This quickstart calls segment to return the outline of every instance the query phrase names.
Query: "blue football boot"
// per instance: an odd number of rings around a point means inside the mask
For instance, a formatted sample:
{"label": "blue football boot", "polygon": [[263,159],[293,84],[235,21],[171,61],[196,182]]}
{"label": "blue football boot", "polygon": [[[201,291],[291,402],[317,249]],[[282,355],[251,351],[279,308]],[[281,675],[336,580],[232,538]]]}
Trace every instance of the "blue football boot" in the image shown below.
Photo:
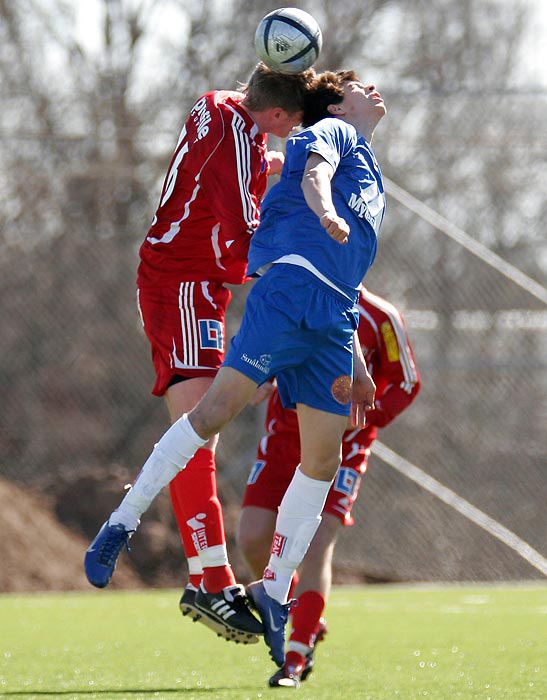
{"label": "blue football boot", "polygon": [[270,650],[270,656],[279,668],[285,664],[285,628],[288,618],[291,603],[282,604],[267,594],[262,579],[247,585],[247,593],[251,602],[261,617],[265,630],[265,641]]}
{"label": "blue football boot", "polygon": [[98,588],[102,588],[107,586],[114,572],[119,554],[124,546],[129,550],[128,541],[135,530],[128,530],[121,524],[109,525],[107,520],[103,525],[86,552],[84,562],[86,575],[90,583]]}

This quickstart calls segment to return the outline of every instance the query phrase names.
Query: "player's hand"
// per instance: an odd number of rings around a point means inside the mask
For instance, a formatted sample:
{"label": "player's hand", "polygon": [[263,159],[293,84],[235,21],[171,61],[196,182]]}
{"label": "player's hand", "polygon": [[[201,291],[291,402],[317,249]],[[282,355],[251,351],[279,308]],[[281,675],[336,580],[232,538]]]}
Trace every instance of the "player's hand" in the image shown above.
{"label": "player's hand", "polygon": [[360,354],[354,354],[354,374],[352,386],[352,403],[350,415],[351,422],[353,427],[364,428],[366,424],[366,411],[374,409],[374,401],[376,390],[375,384]]}
{"label": "player's hand", "polygon": [[366,426],[366,410],[363,404],[356,402],[352,402],[348,429],[356,429],[354,428],[364,429]]}
{"label": "player's hand", "polygon": [[350,416],[351,423],[353,427],[364,428],[366,424],[366,411],[374,409],[374,397],[376,388],[372,378],[368,375],[369,381],[365,384],[357,383],[354,379],[353,386],[353,392]]}
{"label": "player's hand", "polygon": [[342,244],[346,244],[349,238],[350,228],[346,221],[333,212],[327,212],[320,218],[320,222],[327,232],[330,237]]}
{"label": "player's hand", "polygon": [[268,175],[278,175],[281,173],[285,160],[285,156],[283,152],[277,151],[268,151],[266,154],[266,159],[269,165]]}
{"label": "player's hand", "polygon": [[255,407],[264,401],[268,400],[272,393],[274,389],[274,384],[268,381],[263,384],[256,389],[255,393],[249,402],[249,405]]}

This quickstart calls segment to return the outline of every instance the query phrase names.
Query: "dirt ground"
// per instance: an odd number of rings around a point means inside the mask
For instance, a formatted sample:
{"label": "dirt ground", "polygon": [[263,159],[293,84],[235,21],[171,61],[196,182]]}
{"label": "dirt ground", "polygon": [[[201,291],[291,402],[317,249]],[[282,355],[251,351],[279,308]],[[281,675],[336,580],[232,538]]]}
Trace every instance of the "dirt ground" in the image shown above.
{"label": "dirt ground", "polygon": [[[101,524],[120,501],[124,486],[129,480],[129,475],[123,470],[92,468],[77,474],[61,474],[30,485],[19,484],[0,478],[0,593],[13,592],[91,590],[83,570],[83,560],[85,551]],[[158,497],[130,542],[131,553],[122,552],[115,574],[109,587],[120,589],[156,587],[183,587],[186,581],[186,565],[178,532],[167,492]],[[225,521],[229,539],[228,544],[233,567],[242,583],[249,579],[232,540],[238,509],[225,505]]]}
{"label": "dirt ground", "polygon": [[[90,588],[83,571],[83,556],[88,543],[82,536],[74,533],[58,521],[51,509],[40,496],[0,477],[0,592],[58,591],[81,590]],[[122,563],[117,572],[114,587],[135,588],[142,585],[138,575]]]}

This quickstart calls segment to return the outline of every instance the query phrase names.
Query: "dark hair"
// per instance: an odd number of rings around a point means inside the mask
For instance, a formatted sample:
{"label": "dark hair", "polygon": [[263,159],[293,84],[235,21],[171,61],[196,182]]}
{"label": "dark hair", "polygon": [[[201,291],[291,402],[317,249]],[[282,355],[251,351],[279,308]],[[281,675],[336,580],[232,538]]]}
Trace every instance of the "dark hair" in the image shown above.
{"label": "dark hair", "polygon": [[312,125],[324,118],[331,116],[328,110],[328,106],[332,104],[338,104],[342,102],[344,97],[344,83],[357,81],[358,83],[359,79],[354,71],[348,70],[334,72],[326,71],[317,75],[313,88],[306,93],[304,104],[304,116],[302,122],[302,127],[307,127]]}
{"label": "dark hair", "polygon": [[296,74],[282,74],[271,70],[261,61],[255,68],[248,81],[240,90],[245,94],[244,103],[245,107],[252,111],[262,111],[274,107],[280,107],[291,115],[304,109],[305,94],[315,86],[316,73],[312,68]]}

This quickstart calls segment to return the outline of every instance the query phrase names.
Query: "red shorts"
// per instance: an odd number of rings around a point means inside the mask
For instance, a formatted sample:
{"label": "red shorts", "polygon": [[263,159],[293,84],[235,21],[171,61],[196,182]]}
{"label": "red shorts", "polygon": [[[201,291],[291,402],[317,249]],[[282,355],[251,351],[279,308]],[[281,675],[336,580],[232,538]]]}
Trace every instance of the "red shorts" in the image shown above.
{"label": "red shorts", "polygon": [[214,376],[223,362],[225,351],[225,314],[232,293],[221,284],[214,282],[194,281],[158,288],[140,287],[137,292],[137,301],[145,333],[151,345],[152,359],[156,374],[156,382],[152,391],[154,395],[163,396],[174,375],[187,377]]}
{"label": "red shorts", "polygon": [[[242,506],[256,506],[277,512],[278,507],[300,461],[300,447],[298,433],[293,435],[287,432],[282,432],[275,434],[269,434],[261,440],[257,453],[257,459],[248,478]],[[323,512],[329,513],[339,518],[344,525],[351,526],[355,522],[351,516],[351,509],[357,497],[362,475],[366,472],[370,448],[349,440],[343,442],[342,462],[327,497]],[[343,436],[347,440],[350,433]]]}

